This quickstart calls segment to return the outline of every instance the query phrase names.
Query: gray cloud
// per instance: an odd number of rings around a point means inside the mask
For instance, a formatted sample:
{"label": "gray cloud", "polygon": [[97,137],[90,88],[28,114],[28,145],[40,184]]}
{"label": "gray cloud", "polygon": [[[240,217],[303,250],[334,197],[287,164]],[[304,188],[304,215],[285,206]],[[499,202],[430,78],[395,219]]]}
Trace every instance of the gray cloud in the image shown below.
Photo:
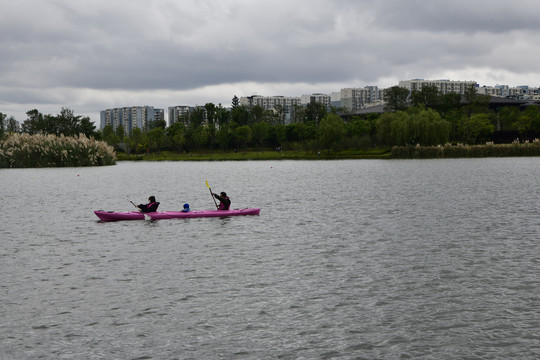
{"label": "gray cloud", "polygon": [[[0,45],[3,51],[0,61],[0,111],[24,121],[26,110],[48,108],[57,113],[63,105],[94,116],[100,110],[111,106],[137,105],[131,101],[149,98],[147,104],[163,107],[179,104],[214,102],[229,105],[233,95],[252,90],[267,95],[264,91],[276,91],[283,95],[299,95],[336,86],[331,92],[343,87],[374,85],[385,87],[411,77],[474,80],[486,85],[504,82],[512,86],[524,84],[540,86],[540,73],[535,60],[540,54],[538,41],[540,30],[536,15],[540,7],[536,1],[525,0],[515,3],[487,1],[427,1],[347,0],[336,2],[309,0],[268,2],[232,0],[210,1],[155,1],[129,0],[56,1],[21,0],[0,4]],[[306,88],[302,93],[289,93],[302,87]],[[163,94],[161,102],[154,92]],[[106,99],[123,103],[115,105]]]}

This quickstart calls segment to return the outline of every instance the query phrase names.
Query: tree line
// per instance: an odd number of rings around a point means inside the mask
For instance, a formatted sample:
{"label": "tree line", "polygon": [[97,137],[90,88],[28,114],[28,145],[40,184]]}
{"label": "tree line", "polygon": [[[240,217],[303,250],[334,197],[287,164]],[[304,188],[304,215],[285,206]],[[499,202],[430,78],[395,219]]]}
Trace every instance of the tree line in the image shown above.
{"label": "tree line", "polygon": [[152,121],[143,129],[136,127],[128,133],[121,125],[114,129],[110,125],[97,132],[89,118],[75,115],[69,108],[63,108],[58,116],[44,115],[35,110],[27,112],[28,118],[19,128],[14,120],[0,113],[1,125],[0,136],[6,132],[48,133],[67,136],[80,133],[102,140],[129,153],[158,152],[164,150],[183,152],[211,151],[215,150],[234,151],[277,149],[310,151],[350,149],[366,150],[376,147],[388,147],[420,144],[424,146],[443,145],[448,143],[479,144],[503,138],[511,142],[517,138],[526,139],[540,134],[540,109],[536,106],[528,106],[523,110],[514,106],[506,106],[494,109],[489,106],[489,96],[478,94],[474,86],[468,87],[463,96],[455,93],[441,94],[435,86],[425,86],[419,91],[410,92],[406,89],[396,86],[385,90],[385,108],[382,114],[353,115],[341,108],[329,107],[315,102],[302,106],[294,106],[288,115],[282,106],[268,111],[259,105],[251,106],[240,105],[237,96],[233,98],[230,110],[212,103],[208,103],[177,119],[168,126],[164,121]]}

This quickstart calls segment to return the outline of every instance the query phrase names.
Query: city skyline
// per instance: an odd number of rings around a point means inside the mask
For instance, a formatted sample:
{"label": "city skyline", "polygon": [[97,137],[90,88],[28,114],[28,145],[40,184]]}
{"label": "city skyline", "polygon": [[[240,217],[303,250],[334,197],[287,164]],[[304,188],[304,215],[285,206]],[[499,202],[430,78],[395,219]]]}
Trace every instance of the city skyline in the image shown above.
{"label": "city skyline", "polygon": [[540,46],[537,42],[540,30],[536,15],[538,8],[537,1],[524,0],[517,4],[485,0],[444,2],[440,0],[398,2],[387,0],[347,0],[337,3],[317,0],[289,2],[278,0],[272,2],[227,0],[214,2],[156,0],[150,4],[141,0],[107,2],[102,0],[72,2],[65,0],[50,2],[23,0],[16,2],[3,2],[0,6],[0,44],[4,54],[0,60],[0,111],[23,122],[29,110],[36,109],[45,114],[57,114],[65,106],[99,124],[100,109],[148,104],[161,109],[176,105],[203,105],[208,102],[229,106],[233,96],[266,95],[299,96],[316,93],[329,94],[344,88],[361,88],[366,86],[391,87],[403,80],[416,78],[476,81],[479,85],[540,86],[540,70],[534,61],[540,54]]}
{"label": "city skyline", "polygon": [[[243,96],[239,98],[240,105],[250,106],[261,105],[265,110],[274,109],[276,105],[282,107],[287,114],[294,105],[304,106],[313,101],[321,103],[327,107],[334,106],[350,111],[355,111],[367,107],[381,105],[384,101],[384,90],[375,86],[366,86],[362,88],[344,88],[337,92],[333,92],[329,94],[317,93],[292,96],[256,94],[249,96]],[[516,87],[500,84],[493,86],[481,86],[474,81],[464,81],[444,79],[411,79],[400,81],[396,86],[404,87],[410,91],[421,90],[423,85],[436,86],[441,94],[453,93],[465,94],[466,88],[472,85],[478,87],[478,94],[503,97],[512,97],[517,96],[529,100],[540,100],[540,88],[523,85]],[[160,112],[159,118],[165,120],[168,126],[172,125],[171,114],[176,114],[177,117],[190,112],[197,107],[203,107],[205,104],[197,105],[176,104],[163,109],[157,108],[151,105],[137,105],[111,108],[100,111],[100,121],[96,121],[96,127],[101,130],[106,124],[113,125],[114,130],[121,122],[119,114],[123,112],[131,112],[135,109],[145,108],[151,108],[151,113]],[[133,124],[124,116],[129,123],[126,131],[131,131]],[[149,115],[148,121],[154,120],[154,116]],[[142,124],[144,120],[139,118],[138,123]]]}

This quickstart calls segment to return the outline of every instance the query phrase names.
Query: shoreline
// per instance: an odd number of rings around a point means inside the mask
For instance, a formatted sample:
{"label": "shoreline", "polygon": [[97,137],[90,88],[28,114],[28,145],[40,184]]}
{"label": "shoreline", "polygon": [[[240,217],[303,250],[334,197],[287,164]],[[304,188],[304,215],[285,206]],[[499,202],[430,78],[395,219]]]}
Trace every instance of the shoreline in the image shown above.
{"label": "shoreline", "polygon": [[358,159],[392,159],[392,153],[390,148],[365,151],[351,150],[345,151],[312,153],[303,151],[268,151],[224,152],[212,152],[180,153],[169,151],[163,151],[159,153],[135,154],[117,153],[117,161],[239,161],[262,160],[335,160]]}
{"label": "shoreline", "polygon": [[414,145],[366,150],[351,150],[311,152],[290,150],[284,151],[257,151],[225,152],[221,151],[211,152],[179,153],[172,151],[163,151],[158,153],[136,154],[117,153],[117,161],[238,161],[261,160],[336,160],[359,159],[417,159],[472,158],[507,157],[531,157],[540,156],[540,142],[527,143],[497,144],[489,143],[482,145],[450,144],[435,146],[426,146]]}

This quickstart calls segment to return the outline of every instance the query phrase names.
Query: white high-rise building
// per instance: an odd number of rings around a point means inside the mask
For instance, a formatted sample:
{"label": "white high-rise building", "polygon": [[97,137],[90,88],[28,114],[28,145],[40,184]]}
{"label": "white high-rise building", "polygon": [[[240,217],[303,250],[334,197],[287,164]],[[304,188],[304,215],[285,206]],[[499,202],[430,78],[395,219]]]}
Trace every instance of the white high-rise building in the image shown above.
{"label": "white high-rise building", "polygon": [[383,98],[383,90],[379,90],[378,86],[367,86],[363,88],[345,88],[340,91],[340,105],[341,107],[351,111],[354,110],[358,110],[363,108],[370,104],[379,103]]}
{"label": "white high-rise building", "polygon": [[179,121],[179,119],[187,118],[185,117],[189,116],[189,114],[191,110],[191,106],[185,106],[177,105],[179,106],[174,106],[168,107],[169,125],[170,126],[175,123]]}
{"label": "white high-rise building", "polygon": [[148,126],[149,122],[154,121],[156,114],[156,110],[151,106],[135,106],[131,107],[127,107],[107,109],[100,112],[100,128],[102,131],[105,126],[112,125],[114,132],[119,126],[123,126],[125,134],[128,135],[136,128],[144,129]]}
{"label": "white high-rise building", "polygon": [[331,96],[326,94],[316,93],[315,94],[307,95],[302,95],[301,98],[301,105],[307,105],[313,102],[322,104],[329,109],[331,101]]}
{"label": "white high-rise building", "polygon": [[258,105],[262,107],[266,110],[272,110],[278,107],[282,107],[285,111],[289,111],[294,105],[300,105],[300,97],[271,96],[267,96],[253,95],[246,97],[240,97],[240,104],[251,107],[252,106]]}
{"label": "white high-rise building", "polygon": [[477,86],[477,83],[474,81],[464,81],[438,80],[434,80],[414,79],[412,80],[400,81],[398,86],[408,89],[410,92],[417,91],[421,91],[423,86],[436,86],[441,94],[456,93],[461,94],[465,94],[466,89],[471,86]]}

